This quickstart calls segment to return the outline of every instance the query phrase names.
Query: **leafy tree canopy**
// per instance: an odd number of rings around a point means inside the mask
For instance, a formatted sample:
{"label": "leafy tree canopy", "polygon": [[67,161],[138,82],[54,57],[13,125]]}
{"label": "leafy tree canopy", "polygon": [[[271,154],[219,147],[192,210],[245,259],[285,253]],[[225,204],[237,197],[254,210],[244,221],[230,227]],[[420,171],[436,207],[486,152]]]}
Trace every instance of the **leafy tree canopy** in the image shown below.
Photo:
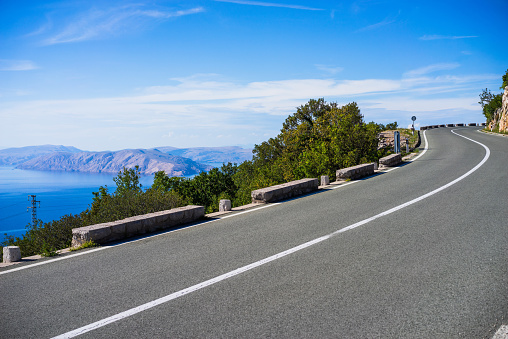
{"label": "leafy tree canopy", "polygon": [[356,165],[363,162],[373,161],[378,158],[378,134],[381,129],[380,125],[373,123],[366,124],[356,103],[351,103],[341,107],[334,103],[328,103],[322,98],[317,100],[311,99],[308,103],[297,108],[297,111],[286,119],[279,134],[275,137],[254,147],[253,163],[259,175],[264,176],[265,182],[280,183],[307,177],[318,177],[322,175],[329,175],[331,179],[335,178],[335,171],[340,168]]}

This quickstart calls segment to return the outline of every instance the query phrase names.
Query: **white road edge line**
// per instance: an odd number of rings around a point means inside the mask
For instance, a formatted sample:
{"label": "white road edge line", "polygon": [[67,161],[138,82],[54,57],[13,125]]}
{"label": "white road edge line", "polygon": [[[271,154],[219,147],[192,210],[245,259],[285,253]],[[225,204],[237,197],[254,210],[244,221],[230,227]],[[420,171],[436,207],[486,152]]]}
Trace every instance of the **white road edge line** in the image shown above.
{"label": "white road edge line", "polygon": [[[136,307],[74,330],[52,338],[55,339],[72,338],[141,312],[201,289],[253,269],[301,250],[324,241],[336,235],[358,227],[381,217],[388,215],[406,207],[416,203],[437,193],[457,183],[470,175],[480,168],[490,157],[490,149],[486,146],[476,141],[456,133],[452,129],[452,133],[485,147],[486,153],[482,161],[469,171],[460,177],[445,185],[428,193],[410,201],[369,218],[356,223],[326,235],[274,255],[205,281]],[[428,145],[426,140],[426,147]]]}
{"label": "white road edge line", "polygon": [[6,274],[30,268],[63,260],[69,259],[74,257],[83,255],[95,252],[120,246],[155,237],[161,236],[166,234],[188,229],[210,223],[215,222],[219,220],[239,215],[256,211],[262,209],[275,206],[282,203],[278,202],[275,202],[245,211],[234,214],[229,215],[221,218],[203,222],[194,225],[168,231],[149,236],[143,237],[139,239],[134,240],[130,240],[114,245],[108,245],[101,247],[95,248],[84,252],[63,256],[65,257],[56,258],[36,263],[18,267],[0,272],[0,275]]}
{"label": "white road edge line", "polygon": [[[262,209],[275,206],[282,203],[278,202],[273,203],[245,211],[224,216],[216,219],[179,229],[171,230],[150,236],[143,237],[139,239],[126,241],[119,244],[100,247],[80,253],[73,254],[36,263],[22,266],[0,272],[0,275],[6,274],[30,268],[63,260],[70,259],[74,257],[116,247],[127,244],[147,239],[164,235],[170,233],[202,225],[224,219],[238,216],[247,213],[253,212]],[[425,142],[425,147],[422,153],[415,158],[410,160],[409,162],[416,160],[422,156],[427,151],[428,147],[427,138],[424,131],[423,133]],[[336,189],[359,182],[358,180],[356,180],[337,186],[329,188],[327,189],[332,190]],[[400,168],[396,167],[384,172],[388,172]]]}
{"label": "white road edge line", "polygon": [[496,332],[492,338],[493,339],[508,339],[508,325],[502,325]]}

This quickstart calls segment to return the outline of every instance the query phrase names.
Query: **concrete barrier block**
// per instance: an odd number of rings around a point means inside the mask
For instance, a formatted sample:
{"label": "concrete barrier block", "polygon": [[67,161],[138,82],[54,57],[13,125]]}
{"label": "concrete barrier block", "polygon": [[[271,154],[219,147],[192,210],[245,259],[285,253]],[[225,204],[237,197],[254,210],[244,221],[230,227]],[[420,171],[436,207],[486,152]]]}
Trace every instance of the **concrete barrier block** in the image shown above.
{"label": "concrete barrier block", "polygon": [[231,211],[231,201],[227,199],[221,199],[219,203],[219,211],[223,212],[226,211]]}
{"label": "concrete barrier block", "polygon": [[296,196],[308,193],[318,189],[319,183],[317,178],[307,178],[286,183],[256,190],[251,192],[252,203],[261,203],[272,202],[285,199]]}
{"label": "concrete barrier block", "polygon": [[170,214],[170,217],[171,221],[181,221],[184,217],[184,211],[180,210],[177,210]]}
{"label": "concrete barrier block", "polygon": [[3,262],[5,263],[9,263],[16,262],[21,260],[21,252],[19,247],[17,246],[5,246],[7,247],[3,247]]}
{"label": "concrete barrier block", "polygon": [[336,171],[336,175],[337,179],[349,179],[353,180],[357,179],[374,174],[374,163],[371,163],[367,164],[363,164],[351,167],[340,169]]}
{"label": "concrete barrier block", "polygon": [[391,167],[399,165],[402,161],[402,157],[401,154],[392,154],[390,155],[379,159],[379,163],[384,166]]}
{"label": "concrete barrier block", "polygon": [[330,176],[324,175],[322,176],[321,177],[321,186],[324,186],[329,185],[330,181],[329,182],[329,177]]}
{"label": "concrete barrier block", "polygon": [[73,237],[71,242],[73,247],[81,245],[85,242],[91,240],[98,244],[124,239],[129,237],[159,230],[167,229],[179,225],[195,221],[204,217],[204,206],[190,205],[169,210],[132,217],[117,221],[78,228],[72,230]]}

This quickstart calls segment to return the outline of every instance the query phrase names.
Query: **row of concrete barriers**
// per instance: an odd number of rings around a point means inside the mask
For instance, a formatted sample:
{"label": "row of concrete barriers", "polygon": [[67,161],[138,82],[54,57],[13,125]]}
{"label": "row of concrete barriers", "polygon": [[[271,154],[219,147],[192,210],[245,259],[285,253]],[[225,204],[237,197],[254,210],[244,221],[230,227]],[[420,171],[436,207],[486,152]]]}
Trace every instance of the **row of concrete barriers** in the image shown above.
{"label": "row of concrete barriers", "polygon": [[[80,246],[89,241],[99,244],[103,244],[145,234],[147,233],[180,227],[183,225],[195,222],[205,217],[204,206],[198,206],[190,205],[169,210],[152,213],[128,218],[112,222],[76,228],[72,230],[72,247]],[[251,192],[252,203],[268,203],[282,200],[306,194],[318,190],[319,183],[317,178],[307,178],[256,190]],[[337,180],[354,180],[373,175],[378,163],[369,163],[337,170],[336,174]],[[18,246],[3,247],[3,257],[4,263],[21,261],[21,254]],[[402,162],[401,154],[394,154],[380,159],[380,164],[387,167],[396,166]],[[231,211],[231,202],[227,200],[220,200],[219,211]],[[321,187],[329,184],[329,176],[321,176]]]}
{"label": "row of concrete barriers", "polygon": [[457,124],[449,124],[433,125],[420,127],[420,130],[425,130],[437,128],[450,127],[455,127],[474,126],[486,126],[486,123],[470,123],[468,124],[461,123]]}

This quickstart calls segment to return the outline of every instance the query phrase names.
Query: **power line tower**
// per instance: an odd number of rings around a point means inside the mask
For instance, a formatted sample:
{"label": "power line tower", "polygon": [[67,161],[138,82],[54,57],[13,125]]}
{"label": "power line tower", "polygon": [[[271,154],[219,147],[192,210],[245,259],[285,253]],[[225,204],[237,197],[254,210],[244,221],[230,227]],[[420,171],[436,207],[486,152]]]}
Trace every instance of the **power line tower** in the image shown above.
{"label": "power line tower", "polygon": [[36,203],[39,203],[39,209],[40,207],[40,201],[37,201],[36,199],[36,195],[29,195],[28,198],[28,202],[31,199],[32,206],[27,207],[27,211],[28,213],[29,209],[32,209],[32,226],[35,226],[37,221],[37,207]]}

